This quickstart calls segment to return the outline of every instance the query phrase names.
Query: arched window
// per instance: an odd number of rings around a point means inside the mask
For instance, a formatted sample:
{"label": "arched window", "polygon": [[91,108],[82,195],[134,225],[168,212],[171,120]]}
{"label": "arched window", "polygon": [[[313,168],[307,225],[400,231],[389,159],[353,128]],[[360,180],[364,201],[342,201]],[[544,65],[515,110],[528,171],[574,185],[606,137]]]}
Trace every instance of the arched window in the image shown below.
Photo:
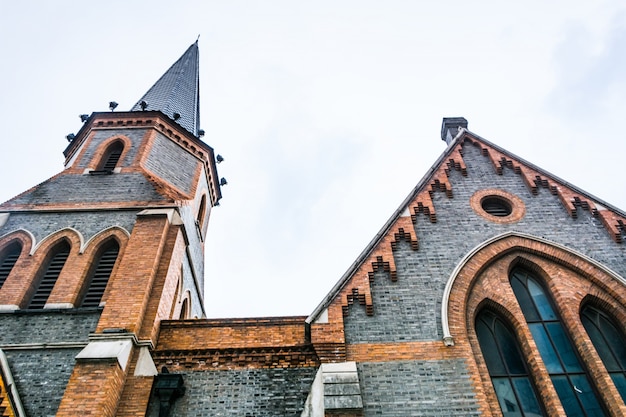
{"label": "arched window", "polygon": [[13,242],[0,252],[0,288],[1,288],[17,261],[21,253],[22,249],[22,245],[18,242]]}
{"label": "arched window", "polygon": [[586,305],[581,312],[581,321],[612,379],[622,397],[626,402],[626,339],[613,320],[606,314],[602,311],[590,305]]}
{"label": "arched window", "polygon": [[108,243],[98,252],[92,269],[85,284],[86,288],[80,305],[82,307],[95,307],[99,306],[117,258],[119,251],[119,245],[114,239]]}
{"label": "arched window", "polygon": [[48,298],[62,270],[69,255],[70,249],[68,242],[64,241],[55,246],[51,251],[51,255],[48,259],[47,263],[39,281],[37,288],[27,307],[29,309],[42,309],[45,305]]}
{"label": "arched window", "polygon": [[532,417],[545,415],[537,398],[536,391],[531,381],[527,367],[522,355],[518,342],[514,334],[500,317],[489,310],[481,310],[476,319],[475,328],[478,339],[489,373],[495,391],[504,416]]}
{"label": "arched window", "polygon": [[203,195],[201,199],[201,200],[197,214],[196,223],[199,229],[202,230],[203,225],[205,216],[206,214],[206,195]]}
{"label": "arched window", "polygon": [[186,319],[188,318],[189,310],[189,305],[188,298],[185,298],[183,301],[180,312],[179,319]]}
{"label": "arched window", "polygon": [[548,295],[537,279],[528,271],[516,268],[511,275],[511,285],[524,315],[555,389],[560,399],[567,416],[604,416],[605,412],[598,399],[597,394],[560,319]]}
{"label": "arched window", "polygon": [[109,146],[103,156],[98,168],[98,171],[113,171],[117,165],[121,156],[124,146],[121,141],[117,140]]}

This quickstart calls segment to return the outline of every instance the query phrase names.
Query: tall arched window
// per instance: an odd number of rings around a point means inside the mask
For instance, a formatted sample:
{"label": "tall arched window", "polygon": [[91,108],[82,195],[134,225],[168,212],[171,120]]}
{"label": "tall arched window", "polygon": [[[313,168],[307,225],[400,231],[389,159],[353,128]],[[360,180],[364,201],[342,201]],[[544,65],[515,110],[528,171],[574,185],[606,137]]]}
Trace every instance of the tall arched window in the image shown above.
{"label": "tall arched window", "polygon": [[18,242],[13,242],[7,246],[4,250],[0,251],[0,288],[1,288],[14,266],[21,253],[22,249],[22,245]]}
{"label": "tall arched window", "polygon": [[187,319],[189,314],[189,303],[187,298],[186,297],[183,301],[180,312],[179,319]]}
{"label": "tall arched window", "polygon": [[500,405],[504,416],[534,417],[545,415],[537,398],[536,391],[531,381],[527,367],[522,355],[518,342],[513,333],[501,318],[489,310],[481,310],[476,319],[475,328],[479,343]]}
{"label": "tall arched window", "polygon": [[611,318],[604,312],[590,305],[586,305],[581,312],[581,321],[612,379],[622,397],[626,402],[626,339],[623,333]]}
{"label": "tall arched window", "polygon": [[45,305],[48,298],[65,264],[70,252],[70,246],[67,241],[63,241],[55,246],[51,251],[51,255],[48,259],[47,264],[39,280],[38,286],[27,307],[29,309],[42,309]]}
{"label": "tall arched window", "polygon": [[80,306],[83,307],[97,307],[100,303],[119,253],[119,245],[115,240],[111,240],[100,250],[96,256],[95,265],[92,269],[85,284],[84,294]]}
{"label": "tall arched window", "polygon": [[536,278],[526,270],[516,269],[511,274],[511,285],[524,315],[555,389],[568,416],[605,416],[604,410],[573,345],[547,293]]}
{"label": "tall arched window", "polygon": [[117,140],[109,146],[103,156],[98,168],[99,171],[113,171],[117,165],[121,156],[124,146],[121,141]]}
{"label": "tall arched window", "polygon": [[197,215],[197,217],[196,221],[199,227],[202,228],[203,223],[206,212],[206,195],[203,195],[200,203]]}

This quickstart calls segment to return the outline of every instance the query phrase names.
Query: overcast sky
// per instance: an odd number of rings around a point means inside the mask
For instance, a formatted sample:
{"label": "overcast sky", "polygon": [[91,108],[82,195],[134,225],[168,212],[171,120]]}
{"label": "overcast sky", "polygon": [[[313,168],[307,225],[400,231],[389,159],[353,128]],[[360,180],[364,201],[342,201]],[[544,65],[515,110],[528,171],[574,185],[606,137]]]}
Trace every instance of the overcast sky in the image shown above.
{"label": "overcast sky", "polygon": [[438,135],[443,116],[467,117],[470,130],[622,209],[626,209],[624,114],[626,110],[626,4],[622,1],[364,1],[99,1],[0,1],[0,116],[3,123],[0,138],[0,201],[4,201],[62,170],[65,136],[80,129],[79,114],[108,110],[108,101],[118,101],[120,110],[128,110],[200,34],[201,124],[206,133],[204,140],[226,159],[217,169],[228,180],[220,206],[213,209],[206,251],[207,316],[218,317],[310,314],[446,147]]}

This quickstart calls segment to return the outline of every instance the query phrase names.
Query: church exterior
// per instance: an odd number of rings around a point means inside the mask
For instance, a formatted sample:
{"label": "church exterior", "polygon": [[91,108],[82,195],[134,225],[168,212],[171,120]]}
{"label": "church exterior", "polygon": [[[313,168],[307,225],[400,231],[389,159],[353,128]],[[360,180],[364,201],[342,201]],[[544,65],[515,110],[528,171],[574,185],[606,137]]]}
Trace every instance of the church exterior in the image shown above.
{"label": "church exterior", "polygon": [[200,138],[198,46],[195,42],[129,111],[91,113],[65,150],[64,171],[0,205],[0,415],[5,416],[346,416],[624,416],[626,407],[626,213],[468,130],[465,118],[444,118],[440,134],[448,147],[310,316],[231,319],[206,319],[203,306],[204,276],[203,253],[211,210],[222,198],[215,154]]}

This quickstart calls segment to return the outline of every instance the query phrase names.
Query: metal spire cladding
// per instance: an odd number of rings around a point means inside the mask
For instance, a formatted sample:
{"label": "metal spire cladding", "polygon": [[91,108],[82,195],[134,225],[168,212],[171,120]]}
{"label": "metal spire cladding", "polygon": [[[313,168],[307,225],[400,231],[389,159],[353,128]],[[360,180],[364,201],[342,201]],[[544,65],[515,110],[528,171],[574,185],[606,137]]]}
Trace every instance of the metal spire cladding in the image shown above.
{"label": "metal spire cladding", "polygon": [[131,111],[155,110],[160,111],[171,118],[188,131],[197,136],[199,128],[199,59],[198,44],[196,40],[183,54],[164,74],[132,108]]}

